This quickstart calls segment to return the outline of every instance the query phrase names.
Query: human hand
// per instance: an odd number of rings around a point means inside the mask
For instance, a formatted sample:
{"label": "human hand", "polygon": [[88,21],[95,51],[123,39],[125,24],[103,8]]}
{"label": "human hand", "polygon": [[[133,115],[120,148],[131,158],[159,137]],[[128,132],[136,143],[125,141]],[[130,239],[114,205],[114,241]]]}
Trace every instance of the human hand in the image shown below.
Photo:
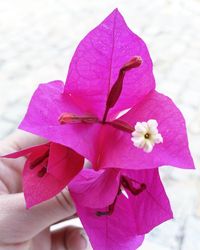
{"label": "human hand", "polygon": [[[22,184],[21,177],[23,168],[26,158],[22,157],[14,160],[6,159],[1,159],[0,162],[0,250],[87,250],[91,249],[84,231],[80,228],[72,226],[63,228],[57,231],[50,232],[50,226],[62,220],[72,218],[76,212],[74,204],[67,189],[64,190],[54,198],[27,210],[25,204],[24,196],[22,192]],[[0,156],[11,152],[18,151],[24,148],[39,144],[44,142],[44,139],[29,134],[24,132],[17,132],[0,142]]]}

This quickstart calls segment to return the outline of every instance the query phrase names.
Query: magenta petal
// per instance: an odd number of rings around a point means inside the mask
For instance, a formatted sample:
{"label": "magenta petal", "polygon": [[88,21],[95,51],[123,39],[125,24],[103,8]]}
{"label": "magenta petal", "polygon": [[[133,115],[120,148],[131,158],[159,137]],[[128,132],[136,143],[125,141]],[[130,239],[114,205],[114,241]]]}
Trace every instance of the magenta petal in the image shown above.
{"label": "magenta petal", "polygon": [[42,154],[41,155],[46,152],[49,148],[49,143],[44,143],[46,144],[43,144],[31,147],[15,152],[8,154],[4,156],[1,157],[4,158],[18,158],[24,156],[26,156],[34,152],[34,153],[38,154]]}
{"label": "magenta petal", "polygon": [[27,208],[31,208],[31,207],[51,198],[58,194],[62,189],[66,187],[66,182],[65,184],[64,180],[64,178],[62,182],[57,180],[53,175],[47,174],[43,177],[38,177],[38,172],[37,168],[33,170],[31,170],[29,165],[27,161],[23,173],[23,189]]}
{"label": "magenta petal", "polygon": [[68,76],[66,82],[65,92],[70,93],[79,100],[79,101],[83,106],[90,105],[90,113],[94,113],[100,118],[102,118],[105,108],[107,97],[112,86],[115,82],[118,76],[119,71],[121,67],[135,56],[141,56],[143,61],[142,65],[138,68],[133,69],[129,72],[127,74],[124,80],[123,89],[120,97],[115,107],[109,113],[110,116],[124,109],[132,107],[136,103],[151,90],[155,88],[155,83],[152,68],[152,62],[150,58],[148,50],[144,42],[128,28],[120,12],[116,9],[98,26],[87,35],[80,43],[72,59],[69,69]]}
{"label": "magenta petal", "polygon": [[[43,156],[45,152],[39,145],[37,152],[36,150],[32,151],[27,160],[24,167],[23,176],[23,188],[27,206],[29,208],[53,197],[60,192],[83,167],[84,159],[69,148],[59,145],[60,144],[51,143],[50,146],[49,158],[46,158],[46,163],[42,162],[38,163],[33,169],[32,163]],[[47,168],[47,173],[43,174],[45,175],[40,176],[40,172],[43,168]],[[49,145],[47,149],[49,150]]]}
{"label": "magenta petal", "polygon": [[27,113],[25,117],[19,127],[24,130],[38,135],[46,138],[51,141],[64,145],[73,149],[85,157],[90,160],[94,159],[96,154],[94,150],[94,146],[99,133],[99,130],[101,126],[100,124],[69,124],[61,125],[58,121],[59,116],[64,112],[74,113],[78,115],[82,115],[86,113],[85,106],[80,108],[77,104],[78,101],[71,96],[66,94],[64,96],[63,92],[64,84],[60,81],[56,81],[46,84],[41,84],[36,91],[33,96],[28,109]]}
{"label": "magenta petal", "polygon": [[126,207],[124,207],[123,200],[126,199],[124,196],[121,196],[119,200],[118,204],[116,208],[116,212],[111,216],[105,216],[99,217],[95,215],[96,210],[95,209],[83,207],[76,203],[77,212],[87,234],[90,240],[92,246],[94,250],[136,250],[142,243],[144,239],[144,235],[134,235],[135,230],[134,226],[130,222],[130,216],[127,212]]}
{"label": "magenta petal", "polygon": [[[119,184],[119,171],[114,169],[118,175],[113,175],[114,172],[106,170],[100,174],[91,170],[83,171],[73,180],[69,186],[70,192],[78,209],[80,206],[80,216],[84,210],[84,213],[90,213],[87,216],[91,217],[99,225],[98,220],[104,222],[104,218],[108,218],[105,220],[110,223],[116,223],[115,220],[121,218],[118,227],[126,227],[129,232],[130,230],[130,235],[140,235],[145,234],[152,230],[155,227],[167,220],[173,218],[173,216],[169,201],[159,176],[158,169],[151,169],[147,170],[124,170],[120,172],[120,174],[132,180],[133,187],[138,188],[142,184],[146,184],[146,189],[138,195],[133,195],[130,191],[126,189],[129,198],[128,199],[122,194],[118,195],[113,214],[100,217],[96,215],[97,211],[108,211],[108,206],[112,204],[118,192]],[[111,228],[117,226],[112,224]],[[87,226],[93,228],[90,224]],[[124,225],[125,221],[128,225]]]}
{"label": "magenta petal", "polygon": [[[118,189],[119,183],[116,183],[116,176],[113,175],[114,171],[118,172],[117,170],[101,172],[96,172],[92,170],[83,170],[80,175],[73,180],[69,186],[70,192],[75,202],[78,214],[87,233],[91,242],[93,249],[98,250],[134,250],[138,248],[142,243],[144,239],[144,236],[135,236],[136,229],[134,224],[130,223],[130,218],[132,215],[134,219],[134,214],[130,215],[127,211],[127,200],[124,196],[120,195],[115,208],[114,213],[110,216],[104,216],[100,217],[95,214],[98,210],[96,207],[98,204],[101,209],[102,204],[107,205],[110,199],[111,204],[116,195]],[[89,205],[93,207],[93,208],[86,207]],[[110,175],[110,179],[108,179],[109,173]],[[105,182],[103,182],[103,178],[105,178]],[[109,200],[107,198],[110,196]],[[116,188],[113,186],[116,185]]]}
{"label": "magenta petal", "polygon": [[75,176],[76,176],[83,167],[84,162],[84,158],[71,149],[56,143],[51,143],[49,158],[48,163],[48,173],[55,177],[58,181],[63,182],[64,182],[66,186],[73,178]]}
{"label": "magenta petal", "polygon": [[95,171],[91,169],[86,169],[82,171],[81,171],[79,175],[75,177],[73,181],[70,183],[69,188],[73,193],[73,196],[77,204],[84,206],[95,208],[102,208],[106,207],[112,203],[118,191],[119,187],[119,170],[114,169],[110,169],[106,171]]}
{"label": "magenta petal", "polygon": [[[129,197],[128,201],[130,206],[127,206],[127,212],[130,216],[130,223],[135,225],[136,230],[136,234],[145,234],[152,230],[155,227],[164,222],[173,218],[173,214],[170,205],[169,200],[165,192],[164,188],[160,179],[158,169],[151,169],[147,170],[139,170],[131,171],[133,170],[122,171],[122,174],[140,183],[144,183],[146,186],[146,190],[136,196],[132,195],[128,190],[127,192]],[[131,214],[135,214],[137,216],[131,216]]]}
{"label": "magenta petal", "polygon": [[31,163],[43,155],[43,153],[33,152],[28,158],[28,159],[25,164],[25,166],[23,172],[23,189],[25,197],[27,209],[33,206],[51,198],[54,196],[66,186],[67,185],[59,181],[53,176],[49,174],[45,174],[42,178],[37,175],[41,168],[41,164],[37,165],[34,169],[31,169]]}
{"label": "magenta petal", "polygon": [[96,165],[101,168],[112,168],[114,165],[116,168],[131,169],[139,169],[156,168],[165,165],[170,165],[181,168],[194,168],[194,164],[189,150],[185,122],[184,118],[179,110],[169,98],[155,91],[153,91],[148,95],[137,105],[122,117],[120,119],[128,123],[134,127],[137,122],[146,122],[150,119],[155,119],[158,123],[158,129],[163,138],[163,143],[158,144],[157,143],[150,154],[145,152],[141,149],[136,148],[131,140],[131,134],[119,130],[114,128],[107,128],[104,137],[109,139],[105,140],[105,145],[101,154],[101,159],[98,159]]}

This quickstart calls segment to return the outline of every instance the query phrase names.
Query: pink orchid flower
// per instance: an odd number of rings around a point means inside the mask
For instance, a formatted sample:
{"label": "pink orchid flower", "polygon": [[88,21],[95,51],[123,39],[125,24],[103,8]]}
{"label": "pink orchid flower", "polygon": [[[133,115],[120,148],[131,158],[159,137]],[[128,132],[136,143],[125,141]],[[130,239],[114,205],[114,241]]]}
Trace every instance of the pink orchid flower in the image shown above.
{"label": "pink orchid flower", "polygon": [[[155,82],[152,69],[152,62],[147,48],[144,42],[128,28],[117,8],[98,26],[87,35],[80,43],[72,59],[69,69],[66,85],[61,81],[55,81],[40,85],[34,94],[30,103],[28,111],[20,126],[24,130],[42,136],[53,142],[61,144],[72,149],[89,160],[95,169],[115,168],[126,169],[142,169],[155,168],[165,165],[171,165],[182,168],[195,168],[189,150],[184,118],[179,110],[169,98],[155,91]],[[126,114],[119,117],[122,111]]]}
{"label": "pink orchid flower", "polygon": [[82,168],[84,163],[84,158],[71,149],[56,143],[51,142],[37,146],[31,147],[5,156],[3,157],[10,158],[16,158],[26,156],[26,160],[23,172],[23,188],[27,209],[41,202],[49,199],[53,197],[63,190],[73,177],[77,175]]}
{"label": "pink orchid flower", "polygon": [[92,245],[95,250],[133,250],[140,246],[134,243],[142,243],[143,237],[142,235],[147,233],[161,223],[172,218],[173,216],[170,205],[159,176],[158,169],[138,170],[127,170],[111,169],[95,171],[90,169],[85,169],[80,172],[69,185],[70,192],[75,202],[79,216],[90,239]]}

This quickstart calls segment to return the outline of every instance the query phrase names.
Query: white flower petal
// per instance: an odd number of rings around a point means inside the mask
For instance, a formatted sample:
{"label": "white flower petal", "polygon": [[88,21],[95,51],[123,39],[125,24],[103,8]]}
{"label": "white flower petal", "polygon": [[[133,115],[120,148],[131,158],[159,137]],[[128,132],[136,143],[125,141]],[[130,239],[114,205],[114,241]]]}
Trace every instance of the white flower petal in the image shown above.
{"label": "white flower petal", "polygon": [[151,140],[146,140],[144,147],[144,151],[148,153],[150,153],[153,149],[154,145],[155,144],[150,141]]}
{"label": "white flower petal", "polygon": [[153,135],[153,134],[157,134],[158,132],[158,131],[157,127],[149,127],[149,133]]}
{"label": "white flower petal", "polygon": [[145,144],[145,140],[144,137],[136,137],[138,138],[133,138],[134,146],[138,147],[139,148],[143,148]]}
{"label": "white flower petal", "polygon": [[158,124],[156,120],[150,120],[146,123],[148,124],[149,133],[152,134],[157,134],[158,133],[158,129],[157,128]]}
{"label": "white flower petal", "polygon": [[154,141],[154,143],[158,144],[159,143],[163,143],[163,139],[162,135],[158,133],[159,134],[156,134],[152,136]]}
{"label": "white flower petal", "polygon": [[140,132],[136,131],[134,131],[133,133],[132,131],[132,136],[135,137],[144,137],[144,134]]}
{"label": "white flower petal", "polygon": [[153,127],[157,128],[158,124],[156,120],[155,119],[151,119],[147,121],[147,123],[149,127]]}
{"label": "white flower petal", "polygon": [[147,126],[145,126],[145,124],[138,122],[137,122],[135,126],[135,131],[145,134],[147,131]]}
{"label": "white flower petal", "polygon": [[148,124],[145,122],[140,123],[142,124],[142,125],[146,130],[147,132],[148,130]]}

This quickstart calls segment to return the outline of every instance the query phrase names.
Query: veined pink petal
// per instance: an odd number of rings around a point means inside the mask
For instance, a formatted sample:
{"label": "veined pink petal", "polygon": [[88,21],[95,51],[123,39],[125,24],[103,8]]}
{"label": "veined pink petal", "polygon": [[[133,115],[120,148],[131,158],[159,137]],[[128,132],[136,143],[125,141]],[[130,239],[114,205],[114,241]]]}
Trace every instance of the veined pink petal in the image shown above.
{"label": "veined pink petal", "polygon": [[158,130],[163,138],[163,143],[155,144],[152,152],[148,153],[145,152],[141,149],[134,146],[131,138],[131,134],[107,126],[107,128],[104,134],[105,141],[104,146],[99,153],[99,157],[96,161],[96,168],[112,168],[114,165],[116,168],[129,169],[139,169],[156,168],[165,165],[169,165],[181,168],[186,168],[190,169],[195,167],[189,150],[185,122],[184,118],[179,110],[169,98],[155,91],[153,91],[148,95],[137,105],[122,117],[120,119],[134,127],[137,122],[146,122],[151,119],[155,119],[158,123]]}
{"label": "veined pink petal", "polygon": [[103,118],[103,114],[105,110],[107,98],[111,88],[115,82],[118,76],[120,68],[126,63],[130,61],[135,56],[140,56],[142,59],[142,64],[140,67],[130,70],[125,76],[121,95],[117,103],[109,112],[109,117],[110,117],[122,110],[129,108],[136,104],[140,100],[150,91],[155,88],[155,83],[152,68],[152,62],[150,58],[148,50],[144,42],[128,28],[120,12],[116,9],[98,26],[87,35],[80,43],[72,59],[69,70],[66,82],[65,93],[71,94],[78,100],[80,105],[88,107],[90,113],[97,115],[99,118]]}
{"label": "veined pink petal", "polygon": [[120,202],[117,207],[116,213],[109,217],[98,217],[94,215],[95,211],[94,209],[90,208],[83,207],[76,204],[77,212],[87,234],[94,250],[136,250],[143,243],[144,239],[144,235],[134,235],[135,230],[133,226],[129,220],[129,215],[127,212],[126,207],[124,207],[123,200],[127,199],[123,196],[120,196]]}
{"label": "veined pink petal", "polygon": [[27,208],[31,208],[31,207],[51,198],[58,194],[62,189],[66,187],[65,177],[64,179],[63,177],[63,181],[58,180],[52,175],[48,173],[46,173],[43,177],[39,177],[38,174],[38,168],[39,166],[33,169],[30,169],[30,160],[37,159],[38,155],[34,153],[30,156],[30,158],[28,162],[27,160],[23,171],[23,189]]}
{"label": "veined pink petal", "polygon": [[44,143],[46,144],[43,144],[31,147],[15,152],[8,154],[4,156],[1,157],[4,158],[18,158],[24,156],[26,156],[34,152],[35,153],[39,155],[41,155],[45,153],[49,148],[49,143]]}
{"label": "veined pink petal", "polygon": [[67,124],[61,125],[58,120],[61,114],[65,112],[73,113],[79,115],[88,114],[84,106],[79,107],[76,99],[71,96],[67,94],[63,95],[63,90],[64,84],[60,81],[56,81],[46,84],[41,84],[35,92],[29,105],[29,107],[26,115],[19,127],[19,128],[32,133],[46,138],[50,141],[64,145],[73,149],[77,152],[85,157],[90,160],[94,159],[96,154],[94,149],[101,125],[99,124]]}
{"label": "veined pink petal", "polygon": [[[136,235],[142,235],[148,232],[161,223],[172,218],[173,216],[170,205],[159,176],[158,169],[148,170],[131,170],[121,171],[112,169],[99,172],[88,170],[84,170],[70,183],[69,188],[71,194],[75,202],[79,216],[89,237],[94,249],[104,250],[113,249],[138,249],[137,240],[142,243],[142,236],[135,238]],[[138,195],[133,195],[126,189],[128,195],[128,199],[122,194],[117,195],[119,186],[119,174],[120,174],[133,180],[132,184],[137,188],[137,185],[143,183],[146,185],[146,189]],[[96,216],[97,211],[107,211],[108,207],[112,202],[117,197],[117,198],[112,215]],[[118,174],[113,176],[114,170]],[[108,195],[110,196],[108,200]]]}
{"label": "veined pink petal", "polygon": [[95,208],[104,208],[109,205],[112,204],[119,189],[119,170],[115,169],[111,169],[104,171],[95,171],[92,169],[84,169],[86,170],[80,172],[69,185],[69,189],[73,191],[73,196],[77,204],[84,206]]}
{"label": "veined pink petal", "polygon": [[77,212],[87,234],[94,250],[135,250],[143,243],[144,239],[144,235],[134,235],[135,228],[130,222],[129,214],[127,212],[126,207],[124,207],[123,200],[127,199],[123,196],[121,196],[118,204],[116,209],[116,213],[109,217],[106,216],[98,217],[95,215],[95,209],[83,207],[76,203]]}
{"label": "veined pink petal", "polygon": [[44,155],[44,152],[33,151],[28,158],[28,160],[26,161],[23,173],[23,188],[26,201],[27,208],[29,208],[53,197],[65,188],[66,186],[81,169],[82,169],[84,161],[83,157],[80,156],[70,149],[59,144],[51,143],[49,151],[49,156],[40,161],[36,166],[32,167],[33,162],[37,161],[40,156]]}
{"label": "veined pink petal", "polygon": [[[123,221],[127,223],[127,229],[131,224],[131,228],[130,230],[132,235],[140,235],[145,234],[152,230],[155,227],[167,220],[173,218],[173,216],[169,201],[159,176],[158,169],[138,170],[123,170],[121,171],[112,169],[114,170],[106,170],[100,173],[98,172],[88,170],[84,170],[70,183],[69,188],[71,194],[74,200],[76,205],[82,209],[88,209],[89,213],[93,212],[93,219],[97,223],[103,221],[102,217],[106,217],[107,221],[113,220],[113,216],[116,219],[122,218],[121,219],[117,227],[121,228],[120,224],[121,222],[123,227]],[[147,188],[137,195],[133,195],[128,189],[125,189],[128,195],[128,199],[122,194],[117,195],[120,183],[119,180],[119,175],[132,180],[133,187],[137,189],[140,184],[145,184]],[[111,205],[116,197],[117,198],[112,215],[96,216],[97,211],[108,211],[108,206]],[[93,228],[90,224],[89,227]]]}
{"label": "veined pink petal", "polygon": [[50,151],[49,155],[48,166],[47,172],[53,176],[59,181],[62,182],[64,181],[66,186],[75,176],[76,176],[83,167],[84,162],[84,158],[71,149],[56,143],[51,143]]}
{"label": "veined pink petal", "polygon": [[146,189],[138,195],[134,197],[127,189],[127,192],[129,197],[128,202],[129,200],[129,207],[127,207],[127,213],[132,214],[136,214],[135,218],[130,216],[130,223],[136,223],[136,234],[145,234],[152,230],[155,227],[164,222],[173,218],[173,214],[170,205],[169,200],[165,192],[164,188],[160,179],[158,169],[148,169],[146,170],[124,170],[120,173],[140,183],[145,183]]}
{"label": "veined pink petal", "polygon": [[82,168],[84,163],[84,158],[71,149],[56,143],[48,143],[32,147],[16,152],[7,155],[2,157],[9,158],[17,158],[23,156],[28,156],[24,167],[23,174],[23,188],[26,201],[27,209],[37,204],[49,199],[53,197],[65,188],[68,183],[72,180],[75,175],[77,175]]}

